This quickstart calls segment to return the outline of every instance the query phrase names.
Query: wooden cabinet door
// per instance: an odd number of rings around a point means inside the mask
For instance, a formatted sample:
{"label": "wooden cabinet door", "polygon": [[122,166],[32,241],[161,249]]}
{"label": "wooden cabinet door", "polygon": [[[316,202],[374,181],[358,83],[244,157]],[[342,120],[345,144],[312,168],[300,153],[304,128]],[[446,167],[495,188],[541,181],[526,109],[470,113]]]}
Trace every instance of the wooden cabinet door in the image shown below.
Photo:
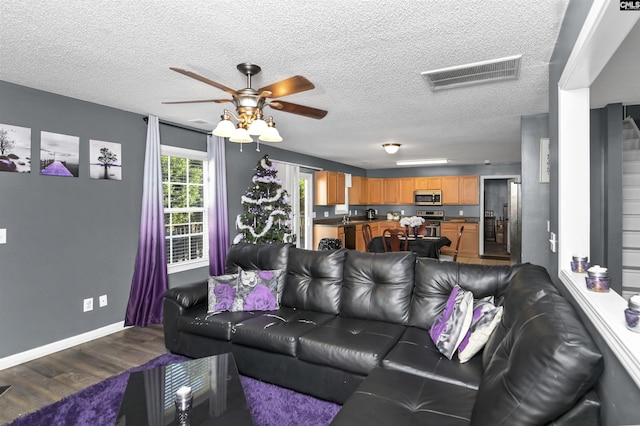
{"label": "wooden cabinet door", "polygon": [[356,227],[356,250],[362,252],[366,252],[366,245],[363,232],[362,231],[363,225],[361,224],[357,224]]}
{"label": "wooden cabinet door", "polygon": [[413,193],[415,189],[415,178],[400,178],[400,182],[399,198],[398,203],[405,205],[413,205],[414,201],[413,197]]}
{"label": "wooden cabinet door", "polygon": [[[319,242],[322,238],[339,238],[338,231],[338,226],[323,226],[315,225],[313,228],[313,249],[317,250]],[[344,234],[344,228],[340,227],[343,232]]]}
{"label": "wooden cabinet door", "polygon": [[460,227],[464,226],[464,229],[460,246],[458,256],[473,257],[477,257],[479,253],[478,238],[478,224],[472,223],[463,223],[458,226],[458,233],[460,228]]}
{"label": "wooden cabinet door", "polygon": [[359,176],[352,176],[352,185],[349,189],[349,204],[359,205],[363,205],[367,204],[367,178]]}
{"label": "wooden cabinet door", "polygon": [[445,205],[454,205],[459,204],[459,176],[441,176],[442,192],[442,203]]}
{"label": "wooden cabinet door", "polygon": [[337,204],[337,173],[331,172],[327,172],[327,186],[326,191],[327,195],[326,196],[328,205],[333,205]]}
{"label": "wooden cabinet door", "polygon": [[399,178],[383,178],[383,204],[399,204],[400,194],[400,182]]}
{"label": "wooden cabinet door", "polygon": [[316,205],[328,205],[327,193],[328,177],[328,171],[316,171],[314,174],[314,196]]}
{"label": "wooden cabinet door", "polygon": [[455,246],[459,233],[457,224],[453,223],[442,223],[440,228],[441,236],[449,238],[451,242],[451,246],[448,247],[444,245],[441,249],[441,253],[448,255],[453,255],[455,248]]}
{"label": "wooden cabinet door", "polygon": [[367,204],[379,204],[377,205],[383,204],[383,178],[367,178],[368,196],[368,200]]}
{"label": "wooden cabinet door", "polygon": [[479,205],[479,176],[461,176],[459,179],[459,203],[463,205]]}
{"label": "wooden cabinet door", "polygon": [[335,193],[336,193],[334,201],[335,200],[334,204],[345,204],[346,200],[346,177],[344,173],[335,173],[336,177]]}
{"label": "wooden cabinet door", "polygon": [[382,232],[381,227],[381,222],[372,222],[374,223],[370,223],[372,233],[372,237],[374,237],[381,236]]}

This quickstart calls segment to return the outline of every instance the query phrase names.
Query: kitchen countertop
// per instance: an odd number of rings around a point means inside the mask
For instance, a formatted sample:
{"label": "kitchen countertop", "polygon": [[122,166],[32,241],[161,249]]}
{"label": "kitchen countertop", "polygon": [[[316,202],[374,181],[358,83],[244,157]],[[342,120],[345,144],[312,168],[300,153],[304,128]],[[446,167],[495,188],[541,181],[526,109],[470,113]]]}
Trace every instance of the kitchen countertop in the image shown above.
{"label": "kitchen countertop", "polygon": [[[391,220],[387,220],[386,216],[379,216],[374,219],[367,219],[364,217],[352,217],[348,223],[343,223],[341,217],[317,219],[313,221],[313,226],[332,226],[330,227],[349,225],[356,225],[365,223],[384,222],[398,222]],[[444,223],[480,223],[480,217],[451,216],[453,217],[445,218]],[[464,222],[459,222],[460,220],[464,220]]]}

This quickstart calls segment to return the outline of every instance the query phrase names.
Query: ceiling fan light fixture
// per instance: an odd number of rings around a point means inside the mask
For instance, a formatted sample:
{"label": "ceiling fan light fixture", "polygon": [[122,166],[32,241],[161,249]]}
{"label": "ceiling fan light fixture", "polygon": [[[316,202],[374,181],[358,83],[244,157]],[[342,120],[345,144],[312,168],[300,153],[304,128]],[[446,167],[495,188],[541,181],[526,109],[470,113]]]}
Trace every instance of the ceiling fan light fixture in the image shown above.
{"label": "ceiling fan light fixture", "polygon": [[224,113],[221,117],[221,120],[213,131],[212,134],[221,137],[230,137],[236,132],[236,127],[231,120],[231,116],[226,109]]}
{"label": "ceiling fan light fixture", "polygon": [[258,139],[264,142],[280,142],[283,140],[275,126],[275,124],[272,117],[269,117],[268,121],[266,122],[267,128]]}
{"label": "ceiling fan light fixture", "polygon": [[399,149],[401,145],[402,144],[392,143],[387,143],[382,145],[385,151],[389,154],[395,154]]}
{"label": "ceiling fan light fixture", "polygon": [[247,130],[241,127],[237,127],[239,128],[235,129],[234,133],[229,139],[229,141],[239,143],[252,143],[253,141]]}
{"label": "ceiling fan light fixture", "polygon": [[248,129],[248,133],[255,136],[262,135],[268,128],[267,123],[262,119],[262,115],[259,113],[256,114],[256,119],[253,120],[250,125]]}

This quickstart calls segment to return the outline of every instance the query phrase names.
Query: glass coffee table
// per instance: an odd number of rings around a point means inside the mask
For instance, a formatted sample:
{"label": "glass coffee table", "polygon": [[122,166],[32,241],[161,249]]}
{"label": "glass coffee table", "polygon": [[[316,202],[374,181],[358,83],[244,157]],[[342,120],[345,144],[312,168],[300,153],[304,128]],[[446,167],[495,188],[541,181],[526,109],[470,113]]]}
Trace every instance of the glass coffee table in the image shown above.
{"label": "glass coffee table", "polygon": [[[232,353],[227,353],[132,373],[129,377],[115,425],[154,425],[202,425],[217,424],[254,425],[253,420],[244,393]],[[175,400],[177,390],[184,386],[190,387],[193,395],[192,404],[186,416],[177,414]]]}

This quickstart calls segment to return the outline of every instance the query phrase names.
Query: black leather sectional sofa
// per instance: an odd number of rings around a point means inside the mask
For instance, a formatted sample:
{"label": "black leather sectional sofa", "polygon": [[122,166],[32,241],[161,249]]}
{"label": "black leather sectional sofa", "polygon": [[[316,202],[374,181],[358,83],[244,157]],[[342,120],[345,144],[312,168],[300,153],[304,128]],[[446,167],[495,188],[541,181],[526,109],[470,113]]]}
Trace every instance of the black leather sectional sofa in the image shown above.
{"label": "black leather sectional sofa", "polygon": [[[256,245],[241,243],[231,247],[227,259],[227,273],[238,270],[283,270],[281,304],[277,311],[207,313],[207,281],[167,290],[164,301],[165,344],[170,351],[195,358],[232,351],[240,373],[344,405],[332,423],[336,425],[545,425],[599,425],[599,399],[592,388],[603,368],[603,358],[569,302],[561,296],[544,268],[529,264],[509,266],[481,266],[417,258],[410,252],[375,254],[342,249],[331,251],[306,251],[283,244]],[[442,311],[456,283],[479,298],[494,295],[504,308],[501,322],[491,335],[483,351],[465,363],[442,356],[431,340],[428,330]]]}

